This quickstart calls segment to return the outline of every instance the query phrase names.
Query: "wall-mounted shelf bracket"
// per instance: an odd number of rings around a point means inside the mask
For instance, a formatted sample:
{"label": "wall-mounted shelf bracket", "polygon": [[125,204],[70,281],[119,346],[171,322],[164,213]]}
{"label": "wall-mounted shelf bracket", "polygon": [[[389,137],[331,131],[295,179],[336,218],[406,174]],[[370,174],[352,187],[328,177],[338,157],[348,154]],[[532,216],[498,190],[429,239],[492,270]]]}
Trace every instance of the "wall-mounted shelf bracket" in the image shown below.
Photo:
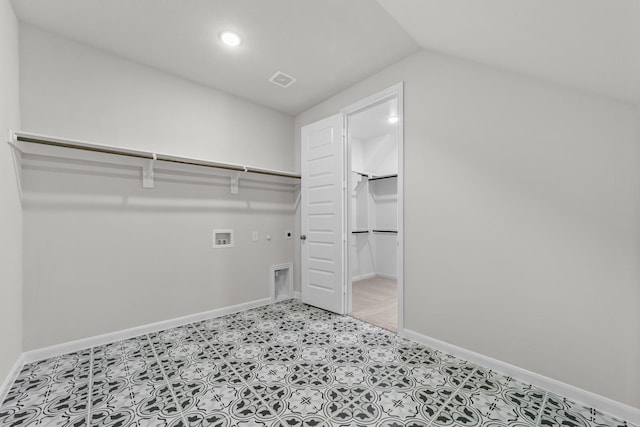
{"label": "wall-mounted shelf bracket", "polygon": [[235,176],[237,177],[231,177],[230,180],[230,194],[238,194],[239,192],[239,176]]}
{"label": "wall-mounted shelf bracket", "polygon": [[21,155],[22,151],[18,144],[15,141],[15,134],[12,129],[8,129],[8,142],[12,149],[12,160],[13,160],[16,179],[17,190],[21,201],[22,199],[22,178]]}
{"label": "wall-mounted shelf bracket", "polygon": [[143,181],[142,179],[143,188],[154,188],[154,163],[157,159],[157,155],[153,152],[153,158],[145,162],[145,164],[142,168],[142,173]]}
{"label": "wall-mounted shelf bracket", "polygon": [[248,172],[248,168],[245,166],[243,172],[239,172],[234,176],[230,177],[230,194],[238,194],[239,192],[239,180],[240,176],[244,171],[244,173]]}

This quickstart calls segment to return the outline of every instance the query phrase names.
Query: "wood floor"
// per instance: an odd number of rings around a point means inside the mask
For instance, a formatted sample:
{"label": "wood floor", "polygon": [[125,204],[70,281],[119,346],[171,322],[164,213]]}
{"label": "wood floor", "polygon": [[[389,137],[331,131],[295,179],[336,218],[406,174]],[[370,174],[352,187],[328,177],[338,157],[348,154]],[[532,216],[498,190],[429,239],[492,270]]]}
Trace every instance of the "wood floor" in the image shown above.
{"label": "wood floor", "polygon": [[396,280],[377,277],[361,280],[353,283],[352,290],[352,316],[368,323],[376,325],[393,332],[397,332],[397,284]]}

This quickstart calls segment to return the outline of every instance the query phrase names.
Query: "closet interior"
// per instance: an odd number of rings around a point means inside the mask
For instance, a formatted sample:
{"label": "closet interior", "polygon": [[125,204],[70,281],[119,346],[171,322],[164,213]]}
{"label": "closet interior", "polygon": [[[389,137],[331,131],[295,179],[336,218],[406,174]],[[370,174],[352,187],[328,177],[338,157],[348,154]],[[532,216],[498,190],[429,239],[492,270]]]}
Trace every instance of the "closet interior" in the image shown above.
{"label": "closet interior", "polygon": [[397,262],[398,222],[398,178],[397,101],[393,98],[349,117],[350,167],[351,171],[350,240],[349,267],[352,293],[352,315],[366,321],[393,331],[397,330]]}

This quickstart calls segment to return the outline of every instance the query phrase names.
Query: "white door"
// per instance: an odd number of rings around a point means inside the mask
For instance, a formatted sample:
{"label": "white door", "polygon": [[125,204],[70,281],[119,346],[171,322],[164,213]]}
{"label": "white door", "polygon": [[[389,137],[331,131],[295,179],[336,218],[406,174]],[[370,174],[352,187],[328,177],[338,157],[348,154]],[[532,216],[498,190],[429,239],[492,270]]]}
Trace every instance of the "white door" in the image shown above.
{"label": "white door", "polygon": [[302,302],[344,315],[344,292],[345,288],[344,259],[345,235],[344,216],[344,146],[342,138],[343,115],[336,115],[304,127],[301,131],[301,172],[302,177],[301,192],[301,291]]}

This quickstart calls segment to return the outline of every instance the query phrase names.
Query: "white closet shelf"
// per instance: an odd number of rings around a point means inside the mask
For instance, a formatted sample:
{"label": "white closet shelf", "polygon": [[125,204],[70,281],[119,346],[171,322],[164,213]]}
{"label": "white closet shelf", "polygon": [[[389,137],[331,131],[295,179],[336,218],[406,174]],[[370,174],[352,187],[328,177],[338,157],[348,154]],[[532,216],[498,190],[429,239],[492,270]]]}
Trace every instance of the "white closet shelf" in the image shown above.
{"label": "white closet shelf", "polygon": [[369,181],[384,179],[393,178],[397,178],[398,175],[396,174],[380,175],[376,175],[369,173],[358,171],[353,170],[352,172],[361,176],[368,178]]}
{"label": "white closet shelf", "polygon": [[370,181],[377,180],[387,179],[392,178],[397,178],[398,175],[396,174],[388,174],[390,175],[373,176],[369,178]]}
{"label": "white closet shelf", "polygon": [[154,161],[158,161],[220,169],[248,173],[267,175],[278,177],[300,180],[301,176],[295,173],[271,169],[205,160],[129,149],[119,147],[102,145],[81,141],[26,132],[17,131],[12,133],[9,143],[21,152],[25,152],[23,143],[58,147],[91,152],[123,156]]}

